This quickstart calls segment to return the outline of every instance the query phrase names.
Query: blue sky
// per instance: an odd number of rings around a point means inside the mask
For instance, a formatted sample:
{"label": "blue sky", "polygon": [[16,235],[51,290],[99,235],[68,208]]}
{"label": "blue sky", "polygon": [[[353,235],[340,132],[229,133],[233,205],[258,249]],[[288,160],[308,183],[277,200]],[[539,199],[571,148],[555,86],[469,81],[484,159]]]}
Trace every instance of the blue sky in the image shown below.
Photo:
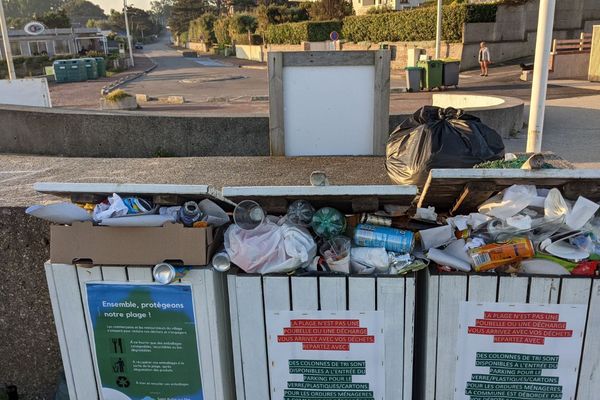
{"label": "blue sky", "polygon": [[[91,2],[97,4],[101,7],[108,13],[110,9],[122,9],[123,5],[123,0],[91,0]],[[139,8],[148,9],[150,6],[150,0],[128,0],[128,4]]]}

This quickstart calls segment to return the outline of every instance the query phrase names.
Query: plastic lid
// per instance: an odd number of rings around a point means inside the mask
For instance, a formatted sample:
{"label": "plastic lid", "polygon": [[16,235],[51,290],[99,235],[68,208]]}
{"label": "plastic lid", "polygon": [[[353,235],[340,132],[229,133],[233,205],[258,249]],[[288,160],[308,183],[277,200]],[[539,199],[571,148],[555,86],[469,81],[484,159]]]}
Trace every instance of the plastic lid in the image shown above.
{"label": "plastic lid", "polygon": [[403,69],[411,71],[412,70],[420,70],[423,68],[419,67],[406,67]]}

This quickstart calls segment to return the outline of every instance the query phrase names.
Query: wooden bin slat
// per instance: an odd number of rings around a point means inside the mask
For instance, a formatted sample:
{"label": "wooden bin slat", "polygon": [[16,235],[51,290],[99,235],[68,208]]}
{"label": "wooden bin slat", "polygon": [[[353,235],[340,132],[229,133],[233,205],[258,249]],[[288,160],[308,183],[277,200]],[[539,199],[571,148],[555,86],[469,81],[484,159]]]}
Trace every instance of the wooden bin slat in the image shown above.
{"label": "wooden bin slat", "polygon": [[[404,400],[409,400],[413,398],[413,391],[414,351],[416,296],[416,282],[414,278],[405,278],[404,313],[404,351],[403,382]],[[395,375],[386,377],[386,382],[397,379]]]}
{"label": "wooden bin slat", "polygon": [[467,291],[467,277],[463,275],[453,275],[440,279],[438,325],[437,352],[436,378],[436,385],[437,399],[452,399],[454,395],[455,377],[455,365],[457,357],[457,346],[459,303],[465,300],[465,295]]}
{"label": "wooden bin slat", "polygon": [[317,277],[291,277],[292,293],[292,309],[295,311],[310,311],[319,309],[318,301],[319,301]]}
{"label": "wooden bin slat", "polygon": [[600,366],[600,341],[597,336],[600,331],[600,279],[593,280],[589,305],[587,326],[580,368],[579,383],[577,393],[577,400],[593,399],[597,398],[600,391],[600,380],[598,377],[598,370]]}
{"label": "wooden bin slat", "polygon": [[400,357],[391,355],[403,354],[404,341],[399,339],[404,337],[404,304],[398,304],[398,299],[405,299],[405,284],[404,280],[397,279],[377,278],[377,310],[385,311],[384,326],[385,368],[386,379],[385,399],[397,399],[399,394],[403,393],[403,380],[395,378],[401,370],[405,377],[404,359]]}
{"label": "wooden bin slat", "polygon": [[336,276],[330,277],[321,277],[319,280],[319,294],[321,310],[329,310],[333,311],[342,310],[346,310],[347,303],[346,286],[346,277]]}
{"label": "wooden bin slat", "polygon": [[529,278],[525,277],[513,277],[507,278],[502,276],[499,280],[498,295],[497,294],[498,303],[527,303],[527,295],[529,282]]}
{"label": "wooden bin slat", "polygon": [[76,268],[72,265],[62,264],[45,264],[53,276],[56,291],[51,294],[51,300],[57,304],[60,309],[61,322],[64,335],[66,351],[69,361],[64,363],[66,369],[69,364],[73,381],[73,399],[98,399],[96,379],[89,342],[87,338],[87,330]]}
{"label": "wooden bin slat", "polygon": [[376,294],[375,287],[375,279],[366,277],[348,277],[349,290],[349,310],[358,311],[372,311],[376,310],[376,303],[375,298]]}

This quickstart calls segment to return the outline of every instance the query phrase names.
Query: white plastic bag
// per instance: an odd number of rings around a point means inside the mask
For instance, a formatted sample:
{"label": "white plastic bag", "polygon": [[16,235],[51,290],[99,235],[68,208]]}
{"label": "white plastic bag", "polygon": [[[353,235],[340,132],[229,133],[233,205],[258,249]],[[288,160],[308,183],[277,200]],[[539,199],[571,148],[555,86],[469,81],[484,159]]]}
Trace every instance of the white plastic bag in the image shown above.
{"label": "white plastic bag", "polygon": [[225,248],[232,262],[248,273],[277,273],[288,272],[308,265],[316,255],[317,247],[315,242],[309,232],[304,228],[287,224],[280,226],[268,220],[254,230],[244,230],[235,225],[231,225],[225,233]]}

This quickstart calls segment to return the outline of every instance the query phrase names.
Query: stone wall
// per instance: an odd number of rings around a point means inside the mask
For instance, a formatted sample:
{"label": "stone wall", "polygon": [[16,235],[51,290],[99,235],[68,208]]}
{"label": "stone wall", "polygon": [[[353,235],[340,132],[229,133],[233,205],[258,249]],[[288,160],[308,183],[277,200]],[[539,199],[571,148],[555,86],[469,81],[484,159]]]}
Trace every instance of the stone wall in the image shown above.
{"label": "stone wall", "polygon": [[0,282],[0,382],[17,386],[20,398],[25,400],[40,399],[52,399],[59,376],[62,370],[62,365],[44,270],[44,262],[49,258],[49,224],[39,219],[26,216],[22,207],[0,207],[0,249],[3,277]]}

